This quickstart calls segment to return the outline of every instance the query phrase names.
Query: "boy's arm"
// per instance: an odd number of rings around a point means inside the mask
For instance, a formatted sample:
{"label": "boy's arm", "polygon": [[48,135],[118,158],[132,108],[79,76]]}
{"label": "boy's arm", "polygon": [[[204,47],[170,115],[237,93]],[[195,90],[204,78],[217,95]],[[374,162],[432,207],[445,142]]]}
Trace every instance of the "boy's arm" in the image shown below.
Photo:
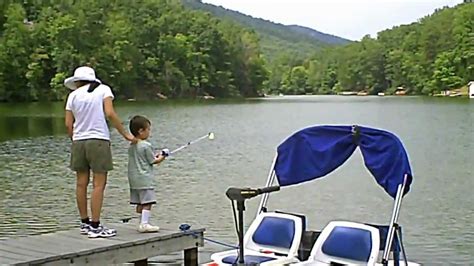
{"label": "boy's arm", "polygon": [[148,163],[153,164],[158,164],[162,162],[165,158],[161,153],[159,155],[155,155],[153,149],[151,145],[149,147],[148,145],[145,149],[146,156]]}

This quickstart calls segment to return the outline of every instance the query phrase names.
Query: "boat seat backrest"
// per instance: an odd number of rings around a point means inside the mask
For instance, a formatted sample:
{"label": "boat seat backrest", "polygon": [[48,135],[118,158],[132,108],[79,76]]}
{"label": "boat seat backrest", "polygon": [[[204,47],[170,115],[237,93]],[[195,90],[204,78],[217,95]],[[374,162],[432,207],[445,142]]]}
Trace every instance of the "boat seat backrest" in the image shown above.
{"label": "boat seat backrest", "polygon": [[303,230],[303,223],[301,218],[293,215],[279,213],[270,212],[259,214],[249,228],[244,238],[244,247],[247,249],[262,252],[271,252],[279,255],[290,256],[296,256],[297,254]]}
{"label": "boat seat backrest", "polygon": [[291,246],[294,238],[295,230],[295,222],[292,220],[273,217],[264,217],[262,221],[254,233],[252,237],[253,242],[257,244],[272,246],[289,249]]}
{"label": "boat seat backrest", "polygon": [[310,255],[309,260],[311,260],[325,263],[354,264],[362,264],[373,265],[376,261],[379,253],[380,239],[378,229],[370,226],[358,223],[342,221],[332,221],[325,227],[316,241]]}

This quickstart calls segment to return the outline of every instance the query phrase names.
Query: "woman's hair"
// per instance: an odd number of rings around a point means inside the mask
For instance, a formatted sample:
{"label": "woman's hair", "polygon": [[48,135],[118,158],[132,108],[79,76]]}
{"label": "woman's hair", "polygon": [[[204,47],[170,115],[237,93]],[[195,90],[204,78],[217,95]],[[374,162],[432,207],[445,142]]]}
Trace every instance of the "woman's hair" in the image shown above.
{"label": "woman's hair", "polygon": [[138,136],[139,132],[140,129],[144,129],[151,125],[151,122],[146,118],[142,116],[138,115],[136,116],[135,116],[130,120],[129,127],[130,131],[135,137]]}
{"label": "woman's hair", "polygon": [[95,90],[100,84],[100,83],[95,81],[79,80],[80,81],[76,81],[77,85],[77,87],[81,87],[85,85],[90,84],[90,85],[87,91],[90,93],[91,92]]}

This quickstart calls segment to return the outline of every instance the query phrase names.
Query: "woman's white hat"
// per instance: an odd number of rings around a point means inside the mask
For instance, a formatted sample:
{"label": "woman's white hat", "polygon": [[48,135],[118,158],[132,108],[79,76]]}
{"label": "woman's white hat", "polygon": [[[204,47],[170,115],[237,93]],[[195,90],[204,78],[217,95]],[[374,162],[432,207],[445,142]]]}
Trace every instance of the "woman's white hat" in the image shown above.
{"label": "woman's white hat", "polygon": [[72,90],[78,89],[75,83],[77,81],[88,81],[101,83],[101,81],[100,80],[96,78],[95,72],[93,68],[86,66],[82,66],[75,69],[74,74],[73,76],[65,79],[64,84],[67,87]]}

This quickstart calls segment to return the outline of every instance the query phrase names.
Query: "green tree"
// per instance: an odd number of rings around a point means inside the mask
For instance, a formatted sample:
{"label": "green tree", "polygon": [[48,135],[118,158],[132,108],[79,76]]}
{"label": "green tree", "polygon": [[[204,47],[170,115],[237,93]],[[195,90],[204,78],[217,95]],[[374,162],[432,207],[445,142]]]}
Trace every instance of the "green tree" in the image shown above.
{"label": "green tree", "polygon": [[445,52],[438,55],[437,59],[435,60],[433,76],[431,82],[431,86],[432,90],[425,92],[427,93],[431,93],[435,91],[438,92],[441,90],[452,89],[461,86],[463,82],[463,79],[457,75],[455,69],[456,69],[455,64],[453,58],[455,53],[449,52]]}
{"label": "green tree", "polygon": [[26,75],[28,70],[29,56],[34,46],[30,37],[31,28],[23,23],[25,16],[25,12],[22,6],[18,4],[10,4],[6,11],[6,21],[4,25],[4,31],[1,39],[0,40],[0,73],[2,73],[0,80],[0,98],[11,99],[16,101],[29,100],[33,100],[28,90]]}

